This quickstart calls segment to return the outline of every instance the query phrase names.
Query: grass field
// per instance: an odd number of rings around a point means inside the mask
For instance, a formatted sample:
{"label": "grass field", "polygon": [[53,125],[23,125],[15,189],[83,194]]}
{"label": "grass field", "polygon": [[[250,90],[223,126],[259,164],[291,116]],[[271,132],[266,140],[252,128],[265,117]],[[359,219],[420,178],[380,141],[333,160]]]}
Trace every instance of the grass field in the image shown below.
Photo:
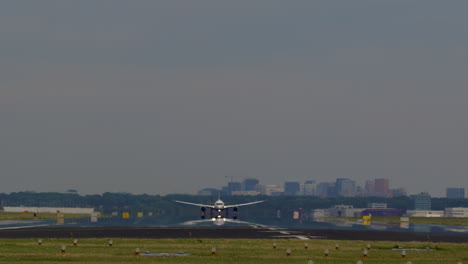
{"label": "grass field", "polygon": [[[463,263],[468,263],[468,244],[409,242],[400,243],[396,242],[345,241],[315,240],[306,241],[296,240],[258,240],[234,239],[113,239],[113,246],[109,248],[107,239],[80,239],[77,246],[73,246],[72,239],[43,239],[43,243],[39,246],[36,239],[0,239],[0,263],[127,263],[224,263],[260,264],[285,263],[302,263],[307,264],[309,260],[313,260],[315,264],[354,263],[361,259],[363,263],[396,264],[406,263],[410,260],[413,264],[432,263],[436,264]],[[176,253],[180,251],[192,254],[191,256],[175,257],[136,257],[134,253],[136,248],[140,248],[140,252],[148,251],[155,252]],[[406,248],[424,248],[429,247],[437,250],[420,252],[416,251],[407,251],[407,257],[403,261],[401,257],[401,251],[396,251],[391,249],[398,246]],[[368,243],[372,244],[367,259],[362,258],[362,253]],[[61,255],[61,245],[66,245],[66,254]],[[324,252],[327,248],[330,252],[329,257],[325,259]],[[211,256],[211,250],[214,246],[216,250],[216,256]],[[340,250],[335,250],[335,243],[340,243]],[[286,256],[286,249],[291,249],[291,256]],[[304,249],[304,242],[309,244],[308,250]],[[272,243],[277,243],[277,249],[273,249]]]}
{"label": "grass field", "polygon": [[[468,218],[464,218],[442,217],[410,217],[410,223],[417,224],[429,224],[442,225],[463,226],[468,226]],[[372,216],[372,222],[393,223],[400,223],[400,217],[378,217]],[[327,217],[323,220],[334,221],[357,221],[363,219],[360,217]]]}

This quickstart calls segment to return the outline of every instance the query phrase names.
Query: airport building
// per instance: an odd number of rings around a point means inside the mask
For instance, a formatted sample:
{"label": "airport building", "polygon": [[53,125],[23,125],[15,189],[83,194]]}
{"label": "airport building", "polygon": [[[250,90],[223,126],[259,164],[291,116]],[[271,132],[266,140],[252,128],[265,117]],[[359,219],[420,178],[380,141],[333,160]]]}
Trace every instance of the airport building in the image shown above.
{"label": "airport building", "polygon": [[361,216],[402,216],[405,214],[405,210],[404,209],[386,208],[381,209],[377,208],[376,209],[368,208],[370,209],[366,209],[361,212]]}
{"label": "airport building", "polygon": [[444,215],[444,211],[440,210],[407,210],[407,216],[412,217],[443,217]]}
{"label": "airport building", "polygon": [[59,212],[63,213],[82,214],[90,214],[94,212],[94,208],[86,208],[64,207],[14,207],[4,206],[3,208],[5,212],[19,212],[40,213],[55,213]]}
{"label": "airport building", "polygon": [[360,216],[361,212],[366,209],[360,208],[355,208],[351,205],[335,205],[335,206],[329,209],[328,210],[328,214],[329,216],[338,217],[351,217]]}
{"label": "airport building", "polygon": [[368,206],[368,208],[373,209],[386,209],[387,207],[387,203],[369,203]]}
{"label": "airport building", "polygon": [[445,211],[445,216],[448,217],[468,217],[468,208],[466,207],[458,207],[454,208],[446,208]]}

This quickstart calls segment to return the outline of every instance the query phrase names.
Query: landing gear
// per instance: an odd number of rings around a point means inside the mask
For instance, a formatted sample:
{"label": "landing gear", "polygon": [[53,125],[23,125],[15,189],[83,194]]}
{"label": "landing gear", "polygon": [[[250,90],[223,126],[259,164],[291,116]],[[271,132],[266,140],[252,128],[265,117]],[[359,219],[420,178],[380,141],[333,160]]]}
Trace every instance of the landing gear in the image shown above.
{"label": "landing gear", "polygon": [[205,214],[206,208],[205,207],[201,207],[200,212],[201,210],[201,219],[205,219]]}

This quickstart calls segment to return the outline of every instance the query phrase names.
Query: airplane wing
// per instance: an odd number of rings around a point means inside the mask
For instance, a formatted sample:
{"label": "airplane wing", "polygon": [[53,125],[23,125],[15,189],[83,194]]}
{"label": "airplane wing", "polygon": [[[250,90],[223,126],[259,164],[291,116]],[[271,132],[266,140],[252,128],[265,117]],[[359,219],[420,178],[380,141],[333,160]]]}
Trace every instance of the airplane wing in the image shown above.
{"label": "airplane wing", "polygon": [[175,202],[184,204],[196,206],[201,207],[215,208],[214,207],[213,205],[200,204],[187,202],[183,201],[173,200]]}
{"label": "airplane wing", "polygon": [[267,201],[265,200],[261,200],[263,201],[258,201],[247,203],[239,204],[229,205],[225,205],[225,208],[230,208],[243,206],[255,204],[261,203]]}

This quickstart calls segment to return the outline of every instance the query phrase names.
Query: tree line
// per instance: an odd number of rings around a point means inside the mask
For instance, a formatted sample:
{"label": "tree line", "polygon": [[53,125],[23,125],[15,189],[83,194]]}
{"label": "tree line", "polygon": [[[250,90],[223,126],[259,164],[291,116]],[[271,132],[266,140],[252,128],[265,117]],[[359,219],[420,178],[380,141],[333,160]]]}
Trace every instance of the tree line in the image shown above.
{"label": "tree line", "polygon": [[[211,196],[189,195],[174,194],[162,196],[158,195],[119,193],[113,193],[107,192],[100,195],[85,195],[49,192],[45,193],[16,192],[8,194],[0,193],[1,206],[55,207],[89,207],[107,214],[117,211],[140,212],[153,212],[159,215],[168,214],[182,216],[197,213],[198,208],[175,203],[173,200],[181,200],[204,204],[212,204],[218,198]],[[390,198],[376,197],[347,197],[323,198],[308,196],[224,196],[223,201],[227,204],[245,203],[260,200],[267,200],[263,203],[241,208],[243,213],[261,217],[272,217],[279,212],[290,212],[298,210],[310,211],[316,209],[326,209],[338,204],[351,205],[356,208],[366,208],[369,203],[387,203],[388,208],[396,208],[409,210],[413,209],[413,199],[408,196]],[[443,210],[447,207],[468,207],[468,199],[432,198],[432,210]]]}

